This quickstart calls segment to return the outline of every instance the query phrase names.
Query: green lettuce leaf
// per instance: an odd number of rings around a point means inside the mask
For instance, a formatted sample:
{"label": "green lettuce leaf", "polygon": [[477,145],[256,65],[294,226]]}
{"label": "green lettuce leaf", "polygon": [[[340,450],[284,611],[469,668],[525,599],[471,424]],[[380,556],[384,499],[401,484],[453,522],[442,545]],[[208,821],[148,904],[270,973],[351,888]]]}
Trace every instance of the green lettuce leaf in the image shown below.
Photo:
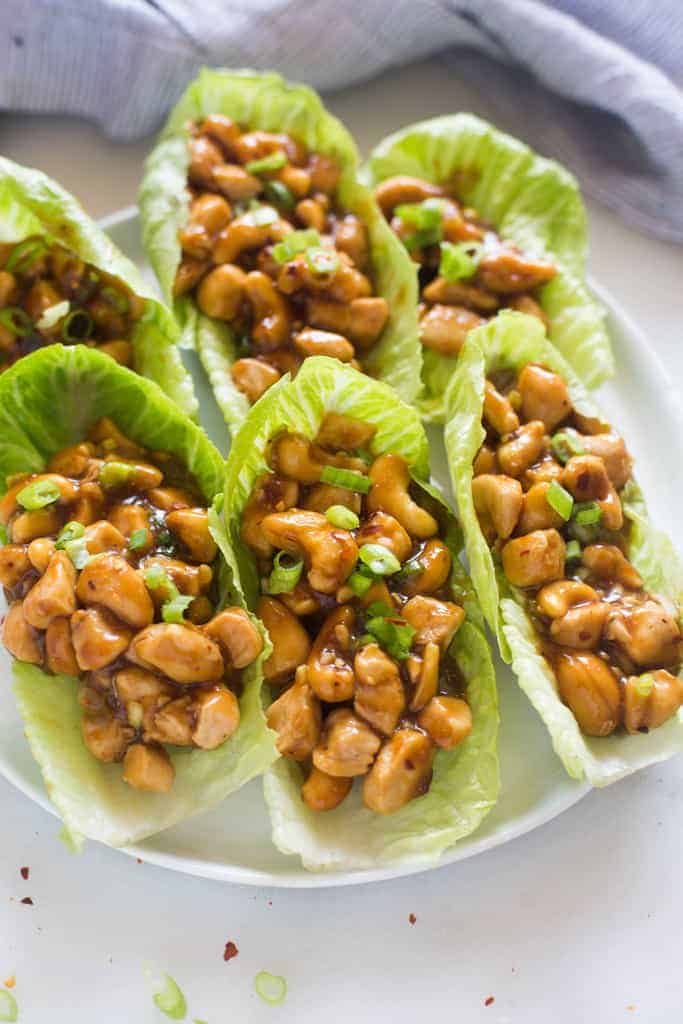
{"label": "green lettuce leaf", "polygon": [[[374,149],[360,176],[372,186],[391,176],[401,174],[417,176],[436,183],[455,181],[462,201],[476,208],[484,219],[494,225],[502,236],[512,240],[531,256],[548,256],[558,263],[562,272],[540,292],[540,302],[551,321],[550,339],[589,387],[596,387],[615,372],[610,344],[603,324],[604,313],[585,287],[585,264],[587,244],[586,214],[576,181],[561,165],[539,156],[522,143],[471,114],[461,113],[420,122],[387,137]],[[424,354],[424,417],[443,423],[446,412],[445,387],[458,361],[428,350]]]}
{"label": "green lettuce leaf", "polygon": [[[89,754],[80,735],[81,710],[76,699],[76,684],[72,678],[51,676],[34,666],[15,662],[15,694],[31,749],[41,768],[50,797],[69,830],[115,846],[130,844],[216,804],[251,778],[263,772],[277,755],[264,717],[261,699],[261,669],[259,660],[245,672],[238,733],[216,751],[177,750],[171,754],[177,774],[170,794],[152,794],[135,791],[122,781],[120,765],[104,765]],[[128,436],[150,449],[171,452],[190,470],[208,503],[223,500],[224,461],[205,435],[157,387],[92,348],[55,345],[43,349],[18,362],[0,377],[0,491],[4,492],[6,478],[19,471],[39,472],[54,453],[83,439],[89,427],[101,416],[110,416]],[[211,517],[212,531],[223,556],[220,578],[224,601],[238,595],[232,580],[237,568],[221,519],[215,511]]]}
{"label": "green lettuce leaf", "polygon": [[131,339],[133,350],[133,367],[136,372],[155,381],[167,395],[175,401],[186,414],[196,416],[197,408],[191,377],[183,366],[178,347],[178,328],[168,310],[158,300],[134,264],[122,254],[97,224],[91,220],[74,197],[59,185],[40,171],[18,165],[5,158],[0,158],[0,243],[17,243],[34,236],[61,244],[95,267],[120,279],[138,296],[145,300],[145,311],[135,326]]}
{"label": "green lettuce leaf", "polygon": [[[481,628],[482,618],[470,583],[457,559],[462,546],[461,532],[451,513],[442,505],[441,514],[448,523],[447,539],[454,554],[452,583],[456,598],[466,606],[468,618],[455,637],[450,652],[467,681],[467,697],[475,719],[472,733],[459,748],[437,753],[430,792],[388,817],[377,816],[363,806],[358,788],[333,812],[315,815],[300,800],[301,768],[289,759],[280,759],[265,776],[265,794],[272,818],[274,843],[285,853],[298,853],[308,870],[358,869],[390,863],[433,864],[447,847],[474,830],[497,799],[499,783],[496,747],[498,718],[495,678],[488,646]],[[235,440],[227,462],[225,515],[228,538],[239,554],[239,584],[251,609],[258,598],[258,578],[254,561],[239,540],[242,513],[257,477],[268,470],[267,449],[271,438],[286,427],[313,439],[326,412],[332,410],[370,422],[378,428],[370,449],[375,456],[387,451],[400,453],[410,466],[414,481],[435,501],[443,502],[427,482],[429,460],[427,440],[416,410],[405,406],[387,386],[330,359],[318,357],[307,360],[293,382],[283,377],[254,407]]]}
{"label": "green lettuce leaf", "polygon": [[291,133],[313,151],[333,156],[343,170],[338,191],[340,203],[365,222],[370,236],[372,273],[378,294],[387,299],[391,312],[389,323],[367,361],[369,371],[395,388],[404,401],[413,402],[420,388],[421,350],[418,338],[415,304],[415,270],[411,260],[386,223],[374,201],[371,191],[357,181],[358,156],[353,140],[341,122],[326,111],[317,94],[306,86],[289,84],[275,73],[203,69],[173,108],[157,144],[148,159],[139,198],[145,248],[168,303],[172,303],[183,333],[183,343],[198,351],[228,425],[234,430],[244,419],[250,407],[228,373],[235,357],[236,340],[230,327],[200,314],[190,297],[172,298],[173,281],[181,258],[178,231],[188,220],[186,188],[188,122],[200,120],[211,113],[222,113],[248,128]]}
{"label": "green lettuce leaf", "polygon": [[[511,663],[520,684],[548,728],[555,750],[571,777],[584,778],[600,787],[683,749],[683,712],[648,734],[633,736],[619,732],[603,739],[583,735],[571,711],[560,700],[553,671],[537,649],[533,627],[524,607],[523,594],[509,584],[481,532],[472,499],[472,461],[485,436],[481,423],[485,377],[493,369],[519,370],[529,361],[542,363],[562,375],[567,383],[574,406],[585,415],[599,415],[599,411],[578,377],[547,339],[539,320],[506,310],[489,323],[470,334],[463,348],[457,370],[449,385],[447,400],[451,415],[445,429],[445,442],[455,496],[463,529],[471,576],[487,622],[496,634],[503,659]],[[622,491],[623,512],[631,527],[628,556],[642,576],[646,587],[681,606],[683,599],[683,568],[670,540],[650,524],[641,491],[633,480]]]}

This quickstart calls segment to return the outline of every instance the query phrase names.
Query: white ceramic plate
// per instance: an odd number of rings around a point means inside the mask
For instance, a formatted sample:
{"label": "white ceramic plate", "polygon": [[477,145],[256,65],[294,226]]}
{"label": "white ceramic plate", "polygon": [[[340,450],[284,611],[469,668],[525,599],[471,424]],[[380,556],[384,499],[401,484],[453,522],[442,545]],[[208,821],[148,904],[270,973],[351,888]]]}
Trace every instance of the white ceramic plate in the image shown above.
{"label": "white ceramic plate", "polygon": [[[297,858],[281,855],[271,843],[268,817],[259,780],[255,780],[214,810],[174,827],[124,852],[177,871],[242,884],[288,887],[310,887],[355,884],[410,874],[425,868],[405,866],[317,875],[306,872]],[[675,510],[683,505],[683,483],[678,473],[672,473],[683,423],[678,401],[660,363],[637,328],[602,290],[595,289],[609,311],[609,325],[619,365],[617,377],[600,396],[606,411],[624,433],[638,461],[638,476],[650,498],[652,518],[671,533],[675,527]],[[502,787],[500,801],[479,830],[442,856],[439,867],[501,845],[547,822],[578,801],[590,788],[568,778],[553,751],[545,728],[517,686],[508,668],[497,661],[501,711],[500,752]],[[4,650],[0,651],[0,772],[30,798],[51,812],[39,770],[29,752],[12,696],[9,657]],[[137,213],[133,207],[103,221],[116,243],[152,277],[141,250]],[[224,452],[227,445],[227,431],[193,353],[184,354],[194,375],[205,429]],[[450,493],[439,431],[431,431],[433,477]]]}

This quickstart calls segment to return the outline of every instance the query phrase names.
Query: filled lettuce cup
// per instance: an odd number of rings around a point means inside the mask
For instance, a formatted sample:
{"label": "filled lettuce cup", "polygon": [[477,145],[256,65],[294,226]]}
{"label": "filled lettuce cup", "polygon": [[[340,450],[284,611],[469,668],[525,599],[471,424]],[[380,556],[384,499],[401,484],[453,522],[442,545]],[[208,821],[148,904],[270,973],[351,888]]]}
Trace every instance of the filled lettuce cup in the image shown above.
{"label": "filled lettuce cup", "polygon": [[73,196],[44,174],[0,157],[0,374],[29,353],[51,344],[83,344],[98,350],[156,382],[189,416],[197,412],[191,378],[183,366],[177,344],[179,332],[170,312],[157,300],[135,266],[113,244],[103,231],[91,220]]}
{"label": "filled lettuce cup", "polygon": [[257,403],[235,440],[227,463],[225,525],[232,546],[239,551],[240,577],[247,605],[265,624],[273,650],[262,667],[273,698],[266,715],[282,757],[265,777],[265,791],[272,818],[274,842],[282,852],[298,854],[310,870],[363,868],[390,863],[433,863],[446,848],[477,828],[498,794],[496,686],[489,649],[482,632],[483,618],[458,559],[462,537],[453,515],[429,484],[428,443],[418,415],[385,385],[323,356],[307,360],[294,380],[282,379]]}
{"label": "filled lettuce cup", "polygon": [[326,111],[317,95],[305,86],[289,84],[276,74],[204,69],[179,100],[147,162],[140,197],[144,244],[168,302],[172,302],[187,345],[196,347],[229,427],[237,428],[253,404],[282,374],[295,373],[307,356],[326,355],[351,364],[391,384],[405,401],[412,401],[420,388],[421,351],[410,286],[414,271],[408,255],[386,223],[369,190],[358,182],[356,145],[342,124]]}
{"label": "filled lettuce cup", "polygon": [[41,769],[49,795],[70,832],[118,846],[134,842],[215,804],[270,764],[276,754],[263,714],[260,692],[264,640],[261,626],[232,597],[233,557],[213,506],[223,500],[224,461],[202,432],[156,387],[93,349],[54,345],[24,358],[0,377],[0,581],[8,604],[1,640],[14,659],[15,693],[30,748]]}
{"label": "filled lettuce cup", "polygon": [[625,441],[600,414],[573,371],[546,338],[542,323],[520,313],[505,312],[467,338],[447,397],[453,414],[446,427],[445,440],[472,578],[486,618],[497,635],[503,657],[511,662],[520,684],[549,729],[555,749],[570,775],[601,786],[683,749],[683,732],[680,623],[683,571],[671,543],[650,524]]}
{"label": "filled lettuce cup", "polygon": [[587,386],[595,387],[613,374],[613,359],[600,308],[585,287],[586,215],[576,181],[561,165],[540,157],[519,141],[470,114],[460,114],[419,122],[386,138],[373,151],[361,175],[372,186],[382,211],[411,256],[418,272],[411,282],[413,300],[418,307],[420,337],[424,352],[424,411],[427,418],[442,422],[445,415],[445,389],[466,336],[505,307],[536,316],[548,327],[549,336]]}

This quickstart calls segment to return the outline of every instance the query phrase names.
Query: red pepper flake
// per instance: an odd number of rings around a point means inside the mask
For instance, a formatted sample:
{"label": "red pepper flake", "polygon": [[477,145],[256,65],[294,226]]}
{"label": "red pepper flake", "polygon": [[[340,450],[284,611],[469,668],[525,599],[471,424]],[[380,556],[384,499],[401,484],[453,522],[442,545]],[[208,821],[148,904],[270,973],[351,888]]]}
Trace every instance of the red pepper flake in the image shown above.
{"label": "red pepper flake", "polygon": [[492,1005],[495,1001],[495,998],[492,996],[488,996],[484,1001],[484,1005],[488,1007],[488,1006]]}
{"label": "red pepper flake", "polygon": [[26,867],[21,867],[20,872],[20,874],[23,880],[28,880],[29,878],[30,871],[29,867],[25,866]]}
{"label": "red pepper flake", "polygon": [[236,945],[233,941],[228,941],[225,946],[223,957],[224,961],[227,962],[237,956],[239,951]]}
{"label": "red pepper flake", "polygon": [[25,905],[29,905],[33,907],[34,903],[31,897],[24,897],[20,902]]}
{"label": "red pepper flake", "polygon": [[410,924],[413,925],[416,923],[417,918],[415,914],[414,913],[410,913],[408,919]]}

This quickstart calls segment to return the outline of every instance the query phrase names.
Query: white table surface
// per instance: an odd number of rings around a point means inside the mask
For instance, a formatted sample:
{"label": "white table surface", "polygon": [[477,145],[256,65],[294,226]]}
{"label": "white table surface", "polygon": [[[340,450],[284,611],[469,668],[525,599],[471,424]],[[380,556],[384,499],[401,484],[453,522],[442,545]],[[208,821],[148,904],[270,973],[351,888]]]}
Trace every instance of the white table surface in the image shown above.
{"label": "white table surface", "polygon": [[[143,973],[146,964],[173,974],[187,995],[190,1019],[216,1024],[261,1022],[413,1022],[417,1017],[474,1024],[614,1024],[631,1021],[671,1024],[681,1019],[680,948],[683,891],[680,879],[683,815],[683,759],[678,759],[590,795],[551,824],[488,854],[413,878],[354,888],[272,892],[190,878],[145,865],[92,843],[76,858],[57,841],[58,823],[0,779],[0,983],[15,974],[21,1024],[151,1024],[165,1020],[153,1005]],[[683,252],[630,231],[604,208],[591,204],[591,270],[642,326],[679,391],[683,385],[683,359],[680,354]],[[0,151],[18,161],[42,168],[76,193],[92,214],[100,216],[134,202],[143,158],[151,141],[125,145],[107,142],[90,126],[74,120],[1,116]],[[421,63],[330,98],[330,106],[353,130],[363,151],[389,131],[413,120],[462,108],[492,115],[439,61]],[[262,968],[287,977],[290,992],[283,1006],[271,1009],[253,993],[253,978]],[[238,944],[239,956],[225,964],[222,950],[229,939]],[[22,866],[30,866],[29,881],[21,879]],[[33,907],[19,902],[30,895]]]}

